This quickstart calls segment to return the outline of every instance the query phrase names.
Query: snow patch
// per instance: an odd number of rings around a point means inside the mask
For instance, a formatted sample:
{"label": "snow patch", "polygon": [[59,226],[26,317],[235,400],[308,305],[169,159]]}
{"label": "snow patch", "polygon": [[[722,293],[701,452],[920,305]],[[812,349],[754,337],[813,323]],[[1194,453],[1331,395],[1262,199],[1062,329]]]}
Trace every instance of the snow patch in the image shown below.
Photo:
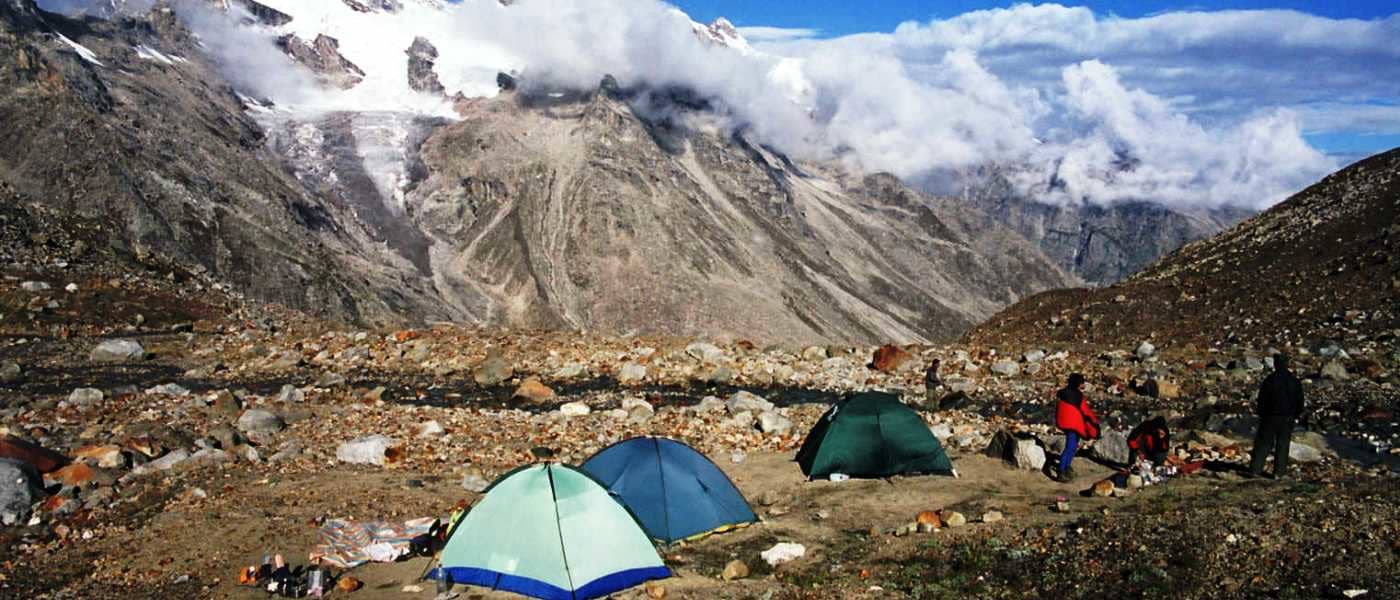
{"label": "snow patch", "polygon": [[149,60],[163,63],[168,65],[172,65],[176,62],[172,57],[168,56],[153,48],[142,44],[135,47],[138,57],[145,60]]}
{"label": "snow patch", "polygon": [[56,33],[57,37],[72,48],[82,59],[92,64],[99,66],[106,66],[97,59],[97,55],[92,51],[86,47],[61,34]]}

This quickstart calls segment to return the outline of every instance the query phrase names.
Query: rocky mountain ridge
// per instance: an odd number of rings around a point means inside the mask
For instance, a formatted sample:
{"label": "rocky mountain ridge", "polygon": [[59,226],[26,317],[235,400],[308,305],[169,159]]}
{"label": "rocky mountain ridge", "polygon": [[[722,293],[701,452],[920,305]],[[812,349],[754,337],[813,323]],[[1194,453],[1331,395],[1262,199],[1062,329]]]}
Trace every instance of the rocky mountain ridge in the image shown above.
{"label": "rocky mountain ridge", "polygon": [[[460,122],[407,114],[334,112],[309,116],[261,105],[227,84],[168,8],[140,18],[74,20],[35,11],[31,2],[7,2],[0,51],[25,57],[1,73],[0,113],[15,126],[3,134],[9,153],[0,154],[0,173],[26,201],[110,219],[119,254],[156,253],[225,281],[253,298],[363,323],[451,321],[677,334],[752,335],[781,340],[924,340],[948,338],[1023,295],[1072,281],[1022,239],[956,199],[922,197],[888,176],[853,175],[825,165],[799,165],[737,133],[704,127],[704,111],[676,93],[621,89],[612,81],[588,91],[516,90],[491,99],[459,100]],[[635,107],[676,101],[672,120]],[[413,57],[399,54],[402,75]]]}
{"label": "rocky mountain ridge", "polygon": [[1267,211],[1215,237],[1187,245],[1117,285],[1101,289],[1054,291],[1028,298],[995,317],[968,335],[968,339],[992,343],[1120,343],[1125,339],[1156,338],[1164,343],[1206,346],[1223,343],[1250,343],[1277,348],[1314,349],[1348,339],[1396,338],[1400,303],[1400,227],[1395,225],[1400,209],[1400,148],[1365,159],[1334,174]]}

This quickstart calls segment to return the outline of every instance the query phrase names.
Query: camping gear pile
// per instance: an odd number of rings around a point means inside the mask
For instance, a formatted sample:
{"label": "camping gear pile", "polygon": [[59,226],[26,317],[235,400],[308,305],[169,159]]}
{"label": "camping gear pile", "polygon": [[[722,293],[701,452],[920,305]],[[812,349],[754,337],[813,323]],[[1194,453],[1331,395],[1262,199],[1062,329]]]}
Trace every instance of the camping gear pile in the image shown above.
{"label": "camping gear pile", "polygon": [[392,562],[414,554],[414,541],[428,535],[433,531],[436,520],[430,516],[400,523],[378,522],[359,522],[343,519],[331,519],[324,522],[319,533],[320,541],[311,554],[311,559],[345,569],[350,569],[369,562]]}

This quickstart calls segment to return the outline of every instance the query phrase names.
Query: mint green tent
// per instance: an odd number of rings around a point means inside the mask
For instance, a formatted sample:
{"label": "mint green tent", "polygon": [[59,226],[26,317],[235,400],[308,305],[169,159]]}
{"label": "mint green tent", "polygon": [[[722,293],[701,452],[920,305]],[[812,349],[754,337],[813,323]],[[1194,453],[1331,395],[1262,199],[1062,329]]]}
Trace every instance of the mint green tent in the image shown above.
{"label": "mint green tent", "polygon": [[517,469],[496,480],[477,504],[458,523],[449,536],[431,579],[450,577],[453,582],[477,585],[540,598],[582,600],[604,596],[649,580],[670,577],[670,572],[663,564],[649,538],[634,516],[594,479],[574,467],[556,464],[538,464]]}

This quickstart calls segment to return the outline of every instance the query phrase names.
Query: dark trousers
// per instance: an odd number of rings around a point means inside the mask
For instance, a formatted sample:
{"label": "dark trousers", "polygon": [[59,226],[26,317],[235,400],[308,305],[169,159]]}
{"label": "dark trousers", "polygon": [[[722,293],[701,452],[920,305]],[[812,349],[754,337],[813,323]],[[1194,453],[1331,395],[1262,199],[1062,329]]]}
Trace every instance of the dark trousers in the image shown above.
{"label": "dark trousers", "polygon": [[1272,416],[1262,416],[1260,420],[1252,453],[1251,474],[1261,475],[1271,450],[1275,456],[1274,473],[1275,477],[1283,477],[1288,468],[1291,437],[1296,421],[1296,417]]}

